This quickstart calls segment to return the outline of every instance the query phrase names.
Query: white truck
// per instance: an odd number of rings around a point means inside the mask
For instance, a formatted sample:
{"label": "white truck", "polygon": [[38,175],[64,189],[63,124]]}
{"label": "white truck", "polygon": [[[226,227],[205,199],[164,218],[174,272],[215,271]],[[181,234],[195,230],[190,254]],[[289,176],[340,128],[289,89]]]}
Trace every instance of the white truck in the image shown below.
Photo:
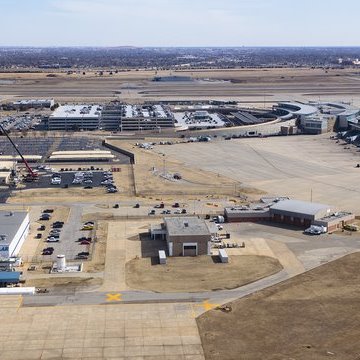
{"label": "white truck", "polygon": [[304,233],[312,235],[318,235],[323,234],[327,232],[327,228],[323,226],[312,225],[304,231]]}

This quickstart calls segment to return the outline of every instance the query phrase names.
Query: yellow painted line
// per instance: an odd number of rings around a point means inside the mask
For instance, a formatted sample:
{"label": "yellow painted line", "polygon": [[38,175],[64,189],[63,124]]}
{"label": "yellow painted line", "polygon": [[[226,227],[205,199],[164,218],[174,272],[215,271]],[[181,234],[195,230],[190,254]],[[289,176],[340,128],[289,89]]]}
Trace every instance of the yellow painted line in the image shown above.
{"label": "yellow painted line", "polygon": [[70,222],[69,221],[69,220],[71,213],[72,209],[70,207],[67,218],[65,222],[66,223]]}
{"label": "yellow painted line", "polygon": [[197,317],[196,314],[193,304],[191,304],[191,314],[193,318],[196,318]]}
{"label": "yellow painted line", "polygon": [[19,302],[17,310],[17,313],[19,311],[23,304],[23,296],[21,295],[19,295]]}
{"label": "yellow painted line", "polygon": [[119,293],[113,294],[110,293],[106,294],[106,301],[109,302],[122,301],[122,295]]}

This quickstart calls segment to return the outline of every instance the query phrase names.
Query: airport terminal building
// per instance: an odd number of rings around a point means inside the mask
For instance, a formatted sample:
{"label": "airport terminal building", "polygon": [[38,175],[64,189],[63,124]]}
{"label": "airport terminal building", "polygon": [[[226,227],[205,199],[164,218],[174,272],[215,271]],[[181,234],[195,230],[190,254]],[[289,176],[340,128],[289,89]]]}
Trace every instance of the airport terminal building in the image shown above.
{"label": "airport terminal building", "polygon": [[172,112],[164,106],[158,104],[156,105],[137,105],[111,104],[104,107],[102,110],[100,121],[100,129],[110,131],[136,131],[159,130],[174,127],[174,118]]}

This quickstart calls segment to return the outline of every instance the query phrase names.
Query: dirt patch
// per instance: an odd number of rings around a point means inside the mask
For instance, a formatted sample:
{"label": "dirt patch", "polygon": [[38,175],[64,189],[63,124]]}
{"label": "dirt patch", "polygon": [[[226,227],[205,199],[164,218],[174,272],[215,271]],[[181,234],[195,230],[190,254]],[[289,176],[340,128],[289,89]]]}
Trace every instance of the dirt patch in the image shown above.
{"label": "dirt patch", "polygon": [[278,285],[234,302],[227,305],[231,308],[231,312],[213,310],[204,314],[197,319],[206,359],[296,359],[315,359],[319,360],[331,358],[341,360],[359,359],[360,351],[360,312],[359,291],[360,275],[358,271],[360,260],[360,253],[355,253]]}
{"label": "dirt patch", "polygon": [[33,286],[39,288],[47,288],[52,289],[56,291],[82,290],[86,288],[88,290],[92,287],[99,286],[102,282],[102,278],[86,277],[58,277],[55,275],[50,278],[46,278],[30,279],[26,281],[26,286]]}
{"label": "dirt patch", "polygon": [[274,258],[259,256],[231,256],[229,264],[222,264],[217,261],[217,257],[203,256],[197,257],[178,257],[168,258],[167,265],[159,265],[156,258],[135,259],[126,263],[126,282],[128,286],[134,289],[149,290],[159,292],[179,292],[183,291],[192,292],[235,288],[273,274],[281,270],[282,268],[279,262]]}

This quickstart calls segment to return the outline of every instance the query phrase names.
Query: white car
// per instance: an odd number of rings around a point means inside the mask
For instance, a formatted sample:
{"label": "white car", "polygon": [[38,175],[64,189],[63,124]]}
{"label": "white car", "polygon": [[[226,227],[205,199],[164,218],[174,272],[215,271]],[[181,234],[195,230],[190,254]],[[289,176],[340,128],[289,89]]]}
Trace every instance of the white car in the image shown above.
{"label": "white car", "polygon": [[48,237],[47,240],[47,242],[59,242],[59,238],[52,237]]}
{"label": "white car", "polygon": [[59,178],[52,178],[51,183],[53,185],[60,185],[61,183],[61,179]]}

